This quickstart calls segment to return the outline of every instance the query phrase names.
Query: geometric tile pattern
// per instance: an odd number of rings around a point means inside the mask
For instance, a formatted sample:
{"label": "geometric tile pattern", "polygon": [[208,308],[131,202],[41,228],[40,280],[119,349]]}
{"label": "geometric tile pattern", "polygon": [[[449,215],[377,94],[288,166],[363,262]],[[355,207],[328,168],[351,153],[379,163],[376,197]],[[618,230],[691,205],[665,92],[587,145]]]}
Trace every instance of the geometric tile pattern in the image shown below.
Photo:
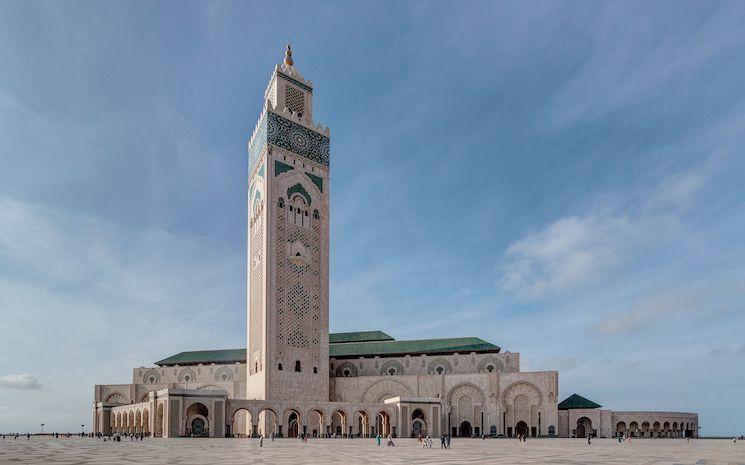
{"label": "geometric tile pattern", "polygon": [[283,117],[266,110],[260,123],[255,136],[249,148],[249,172],[253,171],[253,167],[266,144],[269,143],[326,166],[330,165],[330,139],[325,136]]}

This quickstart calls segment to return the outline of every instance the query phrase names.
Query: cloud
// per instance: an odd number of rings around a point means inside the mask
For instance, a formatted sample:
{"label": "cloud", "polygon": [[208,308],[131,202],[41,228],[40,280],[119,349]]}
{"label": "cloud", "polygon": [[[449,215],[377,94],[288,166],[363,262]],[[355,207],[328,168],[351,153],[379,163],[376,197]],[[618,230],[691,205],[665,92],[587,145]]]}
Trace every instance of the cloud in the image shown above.
{"label": "cloud", "polygon": [[501,283],[503,288],[530,299],[596,282],[643,252],[647,246],[663,241],[668,234],[675,232],[686,206],[694,200],[695,195],[720,168],[720,155],[714,154],[695,166],[666,177],[652,188],[638,196],[598,195],[596,202],[585,213],[569,215],[558,219],[542,229],[528,234],[509,245],[503,258]]}
{"label": "cloud", "polygon": [[741,355],[745,356],[745,344],[736,344],[730,345],[714,348],[709,352],[713,355]]}
{"label": "cloud", "polygon": [[9,374],[4,376],[0,377],[0,387],[4,388],[22,390],[41,390],[43,387],[37,378],[29,374]]}
{"label": "cloud", "polygon": [[701,299],[694,293],[690,291],[679,291],[681,292],[657,295],[645,298],[636,303],[629,312],[619,312],[606,316],[597,328],[600,332],[607,335],[632,332],[646,327],[650,327],[661,318],[693,311],[701,306]]}
{"label": "cloud", "polygon": [[592,215],[583,216],[571,216],[559,219],[543,230],[528,235],[509,246],[507,250],[507,259],[502,282],[504,288],[526,296],[535,297],[554,291],[559,291],[596,278],[615,266],[623,260],[623,251],[638,233],[637,226],[626,217],[621,215]]}

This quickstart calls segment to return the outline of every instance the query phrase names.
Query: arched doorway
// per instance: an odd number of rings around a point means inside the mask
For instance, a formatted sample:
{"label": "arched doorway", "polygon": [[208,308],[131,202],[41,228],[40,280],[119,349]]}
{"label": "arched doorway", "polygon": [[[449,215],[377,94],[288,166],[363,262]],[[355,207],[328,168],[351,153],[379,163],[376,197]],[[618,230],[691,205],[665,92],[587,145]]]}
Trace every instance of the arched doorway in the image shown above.
{"label": "arched doorway", "polygon": [[149,411],[150,410],[146,409],[143,412],[142,418],[143,424],[143,431],[141,431],[149,436],[151,432],[150,429],[150,416]]}
{"label": "arched doorway", "polygon": [[255,434],[257,433],[267,436],[272,433],[277,434],[277,416],[275,412],[270,408],[264,408],[259,411],[257,415],[258,419],[257,424],[258,431],[251,431]]}
{"label": "arched doorway", "polygon": [[135,433],[141,433],[142,431],[142,416],[140,411],[138,409],[135,414]]}
{"label": "arched doorway", "polygon": [[357,411],[357,429],[359,437],[369,437],[369,417],[366,411]]}
{"label": "arched doorway", "polygon": [[163,403],[159,403],[157,407],[156,413],[155,424],[155,437],[162,437],[163,431],[163,417],[164,413],[163,410],[164,408]]}
{"label": "arched doorway", "polygon": [[411,437],[418,437],[419,435],[426,436],[427,432],[425,417],[424,412],[420,409],[415,409],[412,413],[412,422]]}
{"label": "arched doorway", "polygon": [[299,416],[296,411],[293,410],[290,414],[288,418],[288,426],[287,433],[289,438],[297,438],[299,435]]}
{"label": "arched doorway", "polygon": [[186,413],[187,417],[186,426],[186,436],[199,437],[205,437],[209,436],[208,409],[203,403],[195,402],[189,406]]}
{"label": "arched doorway", "polygon": [[325,424],[325,414],[322,410],[314,409],[308,412],[308,427],[310,430],[309,434],[310,434],[314,437],[323,437],[326,435]]}
{"label": "arched doorway", "polygon": [[586,417],[582,417],[577,420],[576,435],[577,438],[584,438],[593,433],[592,424],[590,419]]}
{"label": "arched doorway", "polygon": [[471,423],[467,421],[463,421],[460,425],[459,432],[459,436],[462,437],[471,437],[472,433]]}
{"label": "arched doorway", "polygon": [[626,432],[626,426],[625,422],[621,421],[617,423],[616,428],[616,436],[618,437],[625,436]]}
{"label": "arched doorway", "polygon": [[206,422],[201,417],[197,417],[192,420],[191,425],[191,436],[196,437],[201,437],[206,435]]}
{"label": "arched doorway", "polygon": [[343,436],[347,434],[347,416],[345,412],[341,410],[333,411],[332,418],[332,428],[335,435],[339,436]]}
{"label": "arched doorway", "polygon": [[381,410],[376,417],[376,434],[378,433],[385,437],[391,434],[390,423],[390,418],[387,412]]}
{"label": "arched doorway", "polygon": [[526,437],[528,433],[528,427],[526,422],[524,421],[518,421],[515,427],[516,433],[516,435]]}
{"label": "arched doorway", "polygon": [[232,437],[242,438],[243,437],[252,437],[253,432],[252,427],[252,420],[250,412],[244,408],[240,408],[234,412],[233,416],[231,429],[230,432]]}

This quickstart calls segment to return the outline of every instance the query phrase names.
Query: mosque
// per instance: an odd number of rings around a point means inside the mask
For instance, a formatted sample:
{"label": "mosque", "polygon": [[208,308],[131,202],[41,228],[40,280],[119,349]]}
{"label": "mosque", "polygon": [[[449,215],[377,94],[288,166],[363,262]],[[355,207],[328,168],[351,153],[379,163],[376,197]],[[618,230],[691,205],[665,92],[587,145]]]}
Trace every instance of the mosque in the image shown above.
{"label": "mosque", "polygon": [[558,402],[558,371],[521,372],[520,355],[476,337],[412,340],[398,340],[381,330],[329,334],[329,227],[330,131],[313,120],[313,83],[298,73],[289,44],[283,63],[276,66],[265,92],[264,105],[248,145],[249,186],[248,191],[247,349],[182,352],[156,362],[152,367],[134,368],[131,384],[96,384],[94,402],[94,429],[101,433],[143,433],[158,437],[243,437],[274,433],[276,437],[296,437],[302,434],[320,437],[390,435],[397,437],[449,434],[456,437],[489,436],[572,437],[625,435],[639,437],[695,437],[699,434],[697,413],[612,411],[576,394]]}

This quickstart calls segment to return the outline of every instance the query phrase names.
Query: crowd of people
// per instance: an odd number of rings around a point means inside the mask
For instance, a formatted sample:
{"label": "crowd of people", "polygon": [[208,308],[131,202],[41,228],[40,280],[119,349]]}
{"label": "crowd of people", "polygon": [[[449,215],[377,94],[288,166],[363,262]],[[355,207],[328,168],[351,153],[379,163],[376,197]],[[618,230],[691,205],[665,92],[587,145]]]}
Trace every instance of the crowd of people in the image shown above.
{"label": "crowd of people", "polygon": [[93,438],[101,440],[105,442],[109,441],[120,442],[124,439],[129,438],[131,442],[139,441],[142,442],[145,437],[149,437],[149,434],[139,433],[114,433],[107,435],[100,433],[60,433],[56,432],[52,433],[44,433],[32,434],[28,432],[24,434],[17,433],[7,434],[0,434],[2,440],[9,438],[16,440],[20,437],[25,437],[28,441],[33,436],[51,437],[57,439],[61,438],[80,437]]}

